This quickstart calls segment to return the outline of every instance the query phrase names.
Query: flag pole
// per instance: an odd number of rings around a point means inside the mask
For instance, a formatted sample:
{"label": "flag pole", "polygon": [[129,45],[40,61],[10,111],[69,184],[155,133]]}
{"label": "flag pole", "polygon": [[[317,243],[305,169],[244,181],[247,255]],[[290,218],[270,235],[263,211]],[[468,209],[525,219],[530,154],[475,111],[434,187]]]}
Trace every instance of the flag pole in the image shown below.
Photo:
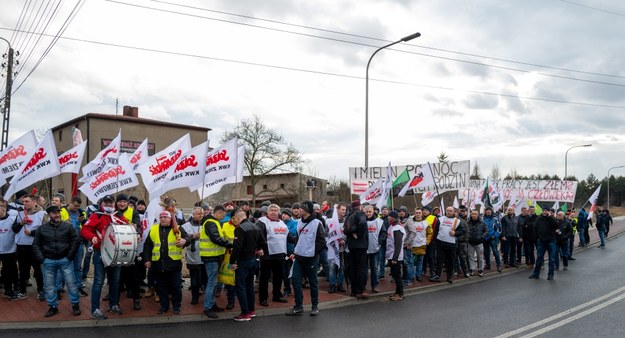
{"label": "flag pole", "polygon": [[[205,197],[204,196],[204,190],[206,183],[205,184],[206,171],[206,167],[203,174],[201,182],[202,182],[201,196],[200,200],[203,201]],[[206,156],[209,148],[210,150],[210,138],[207,138],[207,143]],[[206,161],[206,158],[203,160]]]}

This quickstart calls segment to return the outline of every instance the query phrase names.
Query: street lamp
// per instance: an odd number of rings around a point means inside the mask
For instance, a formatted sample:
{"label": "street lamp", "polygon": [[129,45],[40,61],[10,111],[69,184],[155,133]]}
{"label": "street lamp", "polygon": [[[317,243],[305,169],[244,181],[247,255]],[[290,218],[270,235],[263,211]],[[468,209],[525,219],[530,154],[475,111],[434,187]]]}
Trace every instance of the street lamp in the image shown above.
{"label": "street lamp", "polygon": [[312,194],[313,192],[316,188],[316,181],[313,179],[308,179],[306,183],[306,188],[308,191],[308,197],[309,201],[312,201],[313,199]]}
{"label": "street lamp", "polygon": [[4,101],[4,110],[1,112],[2,116],[2,130],[0,138],[0,150],[4,150],[8,144],[8,139],[10,115],[11,93],[12,89],[13,77],[13,61],[14,51],[9,41],[4,38],[0,37],[0,40],[4,41],[8,44],[9,48],[7,64],[7,74],[6,87]]}
{"label": "street lamp", "polygon": [[613,167],[608,170],[607,185],[607,205],[608,211],[610,208],[610,171],[613,169],[621,168],[625,168],[625,166],[615,166],[617,167]]}
{"label": "street lamp", "polygon": [[365,97],[366,101],[365,108],[365,168],[368,168],[368,108],[369,76],[369,68],[371,61],[376,54],[381,50],[402,42],[407,42],[421,36],[422,35],[418,32],[407,36],[399,40],[381,47],[376,50],[371,56],[368,61],[366,69],[366,93]]}
{"label": "street lamp", "polygon": [[581,147],[590,147],[593,145],[591,144],[587,144],[583,145],[578,145],[570,147],[565,153],[565,174],[563,178],[563,180],[565,180],[567,176],[567,156],[569,151],[574,148]]}

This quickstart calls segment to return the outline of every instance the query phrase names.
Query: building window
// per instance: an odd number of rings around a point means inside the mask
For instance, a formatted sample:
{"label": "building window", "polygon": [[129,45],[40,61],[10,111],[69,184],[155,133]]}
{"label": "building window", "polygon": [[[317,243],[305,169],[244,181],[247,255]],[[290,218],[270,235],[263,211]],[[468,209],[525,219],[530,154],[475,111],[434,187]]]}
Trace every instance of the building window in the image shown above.
{"label": "building window", "polygon": [[251,195],[253,194],[252,187],[253,186],[249,185],[247,187],[247,195]]}
{"label": "building window", "polygon": [[285,188],[285,184],[283,183],[281,183],[280,186],[281,189],[284,189]]}
{"label": "building window", "polygon": [[265,184],[261,187],[263,187],[263,190],[267,190],[267,185]]}

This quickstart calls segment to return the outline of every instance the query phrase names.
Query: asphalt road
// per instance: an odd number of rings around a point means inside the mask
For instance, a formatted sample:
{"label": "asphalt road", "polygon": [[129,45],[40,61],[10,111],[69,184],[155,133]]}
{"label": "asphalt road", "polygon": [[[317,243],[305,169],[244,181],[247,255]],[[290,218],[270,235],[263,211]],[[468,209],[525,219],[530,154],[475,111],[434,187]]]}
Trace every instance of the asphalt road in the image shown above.
{"label": "asphalt road", "polygon": [[2,337],[157,337],[166,336],[189,337],[199,336],[226,337],[252,337],[256,336],[291,337],[480,337],[576,337],[583,336],[606,337],[625,337],[624,313],[625,309],[625,281],[623,277],[625,250],[625,236],[609,239],[605,250],[593,247],[576,254],[577,260],[569,263],[569,270],[557,272],[554,281],[546,281],[546,270],[542,272],[540,280],[529,280],[530,270],[521,269],[517,272],[486,279],[474,279],[469,283],[442,284],[438,287],[422,290],[400,302],[392,302],[378,299],[342,308],[322,309],[319,317],[287,317],[282,315],[256,318],[250,322],[241,323],[231,320],[113,327],[67,328],[63,329],[0,331]]}

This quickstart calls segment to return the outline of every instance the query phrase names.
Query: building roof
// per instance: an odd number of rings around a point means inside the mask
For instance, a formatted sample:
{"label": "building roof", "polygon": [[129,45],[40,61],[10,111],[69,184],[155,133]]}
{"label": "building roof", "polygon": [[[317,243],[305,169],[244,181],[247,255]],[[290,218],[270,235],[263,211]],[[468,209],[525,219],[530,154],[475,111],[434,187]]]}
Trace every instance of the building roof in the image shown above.
{"label": "building roof", "polygon": [[210,128],[181,124],[149,119],[122,115],[118,115],[95,113],[88,113],[65,122],[52,128],[53,131],[72,125],[82,120],[92,119],[109,120],[114,121],[127,122],[150,125],[170,127],[187,129],[204,132],[212,131]]}

